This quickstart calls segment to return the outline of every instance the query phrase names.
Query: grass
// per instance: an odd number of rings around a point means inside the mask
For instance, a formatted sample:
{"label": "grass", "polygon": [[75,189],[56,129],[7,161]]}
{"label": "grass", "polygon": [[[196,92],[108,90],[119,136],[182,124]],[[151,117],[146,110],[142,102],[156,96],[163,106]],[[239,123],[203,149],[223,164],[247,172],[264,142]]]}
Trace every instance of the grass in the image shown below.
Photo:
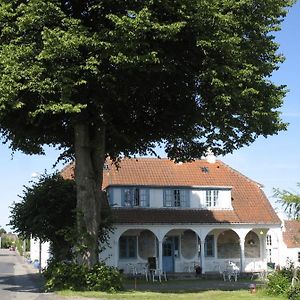
{"label": "grass", "polygon": [[257,291],[255,294],[251,294],[248,290],[249,284],[254,282],[247,279],[242,279],[238,280],[238,285],[234,282],[224,282],[221,280],[199,279],[186,279],[170,280],[166,282],[158,283],[146,282],[145,280],[141,279],[134,280],[126,277],[123,282],[126,290],[124,291],[114,293],[98,292],[93,291],[89,292],[78,292],[68,290],[58,292],[59,295],[68,297],[84,297],[96,299],[107,300],[159,300],[172,299],[191,300],[195,299],[200,300],[265,300],[286,300],[286,298],[278,296],[271,296],[267,295],[262,283],[256,281]]}
{"label": "grass", "polygon": [[213,291],[206,291],[190,292],[188,291],[176,293],[162,292],[154,292],[146,291],[142,292],[138,291],[130,291],[114,293],[94,292],[81,292],[63,291],[59,292],[60,295],[65,296],[77,296],[94,298],[113,300],[111,299],[118,300],[134,299],[143,300],[174,299],[191,300],[195,299],[200,300],[252,300],[256,299],[263,300],[282,300],[286,298],[275,296],[270,296],[266,295],[264,289],[258,290],[256,294],[250,294],[248,290],[230,291],[221,291],[217,290]]}

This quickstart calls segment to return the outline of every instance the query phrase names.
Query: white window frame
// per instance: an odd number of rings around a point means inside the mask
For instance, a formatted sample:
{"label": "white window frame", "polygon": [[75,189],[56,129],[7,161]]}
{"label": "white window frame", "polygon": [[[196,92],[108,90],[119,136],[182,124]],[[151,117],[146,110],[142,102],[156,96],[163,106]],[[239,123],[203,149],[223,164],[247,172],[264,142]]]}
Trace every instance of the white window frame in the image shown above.
{"label": "white window frame", "polygon": [[219,198],[219,190],[206,190],[206,207],[211,208],[216,207],[218,206]]}
{"label": "white window frame", "polygon": [[164,200],[164,206],[167,207],[186,207],[187,203],[186,190],[182,189],[166,189],[164,195],[165,199]]}
{"label": "white window frame", "polygon": [[145,189],[137,187],[132,187],[128,188],[124,188],[123,192],[124,194],[124,206],[127,207],[148,207],[148,191]]}

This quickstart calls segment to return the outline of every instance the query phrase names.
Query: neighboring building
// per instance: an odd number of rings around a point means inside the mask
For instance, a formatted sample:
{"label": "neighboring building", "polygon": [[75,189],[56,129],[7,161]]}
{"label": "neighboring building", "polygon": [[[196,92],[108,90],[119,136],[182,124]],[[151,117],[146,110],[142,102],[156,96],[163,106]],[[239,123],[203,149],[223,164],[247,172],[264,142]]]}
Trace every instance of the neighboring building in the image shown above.
{"label": "neighboring building", "polygon": [[50,243],[48,242],[40,243],[40,240],[31,238],[30,241],[30,259],[34,266],[38,268],[39,267],[39,263],[41,260],[41,267],[42,269],[46,267],[47,267],[48,261],[50,257],[50,253],[49,251],[50,247]]}
{"label": "neighboring building", "polygon": [[281,230],[273,229],[268,232],[267,240],[267,244],[268,262],[272,262],[280,266],[285,266],[289,262],[293,262],[294,266],[300,266],[300,222],[296,220],[282,220]]}
{"label": "neighboring building", "polygon": [[[228,261],[234,262],[242,272],[260,271],[266,269],[267,263],[266,241],[268,230],[281,231],[281,222],[266,197],[259,184],[231,168],[209,153],[208,158],[187,163],[175,163],[167,159],[148,158],[128,159],[123,159],[118,168],[108,162],[104,169],[103,189],[107,192],[108,199],[115,219],[115,231],[111,236],[110,243],[111,247],[101,254],[101,259],[106,260],[107,264],[114,266],[129,273],[132,265],[144,267],[151,257],[155,257],[155,266],[167,272],[179,272],[190,271],[196,265],[201,265],[203,273],[208,272],[219,272]],[[73,173],[73,165],[70,165],[62,171],[63,176],[70,177]]]}

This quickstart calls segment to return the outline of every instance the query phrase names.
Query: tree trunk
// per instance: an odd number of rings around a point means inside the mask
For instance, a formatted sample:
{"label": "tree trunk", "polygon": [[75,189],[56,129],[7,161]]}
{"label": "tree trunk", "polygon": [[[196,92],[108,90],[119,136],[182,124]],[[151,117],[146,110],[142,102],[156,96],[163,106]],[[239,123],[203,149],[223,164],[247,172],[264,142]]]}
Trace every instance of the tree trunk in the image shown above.
{"label": "tree trunk", "polygon": [[87,124],[79,123],[74,126],[75,136],[75,177],[77,196],[77,215],[78,237],[78,245],[81,250],[80,264],[85,264],[91,267],[98,262],[98,235],[99,229],[101,204],[103,195],[102,190],[103,166],[105,158],[105,128],[93,128]]}

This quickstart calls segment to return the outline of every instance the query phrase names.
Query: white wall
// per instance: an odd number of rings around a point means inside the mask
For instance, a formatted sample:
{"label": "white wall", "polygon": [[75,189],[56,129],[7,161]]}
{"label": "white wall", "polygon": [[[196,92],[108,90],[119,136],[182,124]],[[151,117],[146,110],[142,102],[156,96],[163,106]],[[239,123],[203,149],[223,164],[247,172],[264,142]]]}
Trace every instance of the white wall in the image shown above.
{"label": "white wall", "polygon": [[[32,262],[32,264],[35,260],[39,261],[40,255],[40,244],[39,240],[30,239],[30,259]],[[44,268],[47,266],[47,262],[50,257],[49,248],[50,250],[50,244],[49,242],[45,242],[41,244],[41,267]]]}
{"label": "white wall", "polygon": [[157,208],[162,208],[163,206],[163,190],[161,189],[150,189],[150,207]]}
{"label": "white wall", "polygon": [[300,252],[300,248],[287,248],[285,244],[284,243],[282,233],[285,229],[284,227],[281,229],[270,229],[268,233],[269,234],[271,235],[272,239],[272,245],[270,246],[266,246],[267,249],[270,248],[272,252],[272,262],[273,262],[277,265],[282,266],[280,267],[286,266],[288,260],[291,260],[294,264],[295,266],[299,266],[298,257],[298,252]]}
{"label": "white wall", "polygon": [[[201,190],[197,189],[190,190],[190,194],[190,207],[198,209],[206,209],[206,189]],[[163,188],[151,188],[149,193],[150,201],[150,207],[155,208],[163,208]],[[228,187],[228,189],[219,189],[219,193],[218,206],[217,208],[222,209],[232,209],[231,200],[231,191]],[[109,187],[112,191],[111,196],[112,194],[112,202],[115,207],[121,207],[121,197],[122,187]]]}
{"label": "white wall", "polygon": [[289,260],[293,262],[294,264],[294,266],[299,266],[298,257],[298,253],[300,252],[300,248],[287,248],[286,251],[286,261]]}
{"label": "white wall", "polygon": [[[190,202],[191,208],[199,208],[206,209],[206,190],[191,190],[190,193]],[[217,208],[222,209],[232,209],[231,200],[231,190],[227,189],[220,189],[219,191]]]}

